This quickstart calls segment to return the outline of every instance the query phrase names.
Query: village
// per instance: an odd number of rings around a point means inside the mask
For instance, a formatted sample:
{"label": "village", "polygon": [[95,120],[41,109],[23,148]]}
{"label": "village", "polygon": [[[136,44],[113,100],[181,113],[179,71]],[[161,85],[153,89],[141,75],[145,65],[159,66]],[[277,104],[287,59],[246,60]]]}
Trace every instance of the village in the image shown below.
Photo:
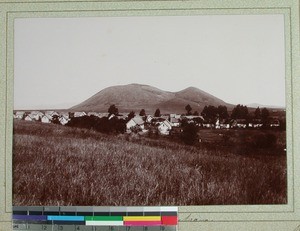
{"label": "village", "polygon": [[75,112],[57,111],[14,111],[14,119],[21,120],[44,123],[47,124],[54,123],[56,124],[67,125],[71,123],[71,121],[91,117],[99,119],[103,118],[107,118],[108,121],[123,121],[125,132],[127,133],[136,132],[134,133],[144,134],[149,132],[156,133],[163,135],[168,135],[182,133],[182,124],[192,124],[202,129],[250,129],[273,128],[279,128],[282,126],[281,121],[278,117],[270,117],[267,122],[259,118],[241,119],[226,118],[226,119],[217,116],[213,119],[206,118],[202,115],[172,114],[163,114],[145,115],[145,112],[136,116],[133,112],[129,113],[111,113],[89,112],[79,111]]}

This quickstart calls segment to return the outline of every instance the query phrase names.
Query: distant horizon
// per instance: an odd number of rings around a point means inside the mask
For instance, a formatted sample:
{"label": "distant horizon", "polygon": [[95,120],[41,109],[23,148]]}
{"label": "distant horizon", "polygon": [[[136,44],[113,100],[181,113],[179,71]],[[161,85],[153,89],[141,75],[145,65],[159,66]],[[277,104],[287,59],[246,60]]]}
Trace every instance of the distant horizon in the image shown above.
{"label": "distant horizon", "polygon": [[16,18],[14,24],[14,108],[34,109],[47,108],[68,108],[80,103],[107,87],[132,83],[146,84],[166,91],[175,92],[191,86],[202,90],[226,102],[234,105],[239,104],[247,105],[255,103],[285,107],[285,57],[284,16],[280,14],[269,15],[225,15],[122,17],[42,18]]}
{"label": "distant horizon", "polygon": [[[22,111],[27,110],[44,110],[42,111],[49,110],[68,110],[73,107],[83,102],[84,101],[76,103],[75,103],[69,106],[64,107],[61,105],[65,105],[63,103],[59,104],[62,106],[57,106],[53,105],[52,107],[47,106],[45,107],[41,105],[33,108],[32,107],[24,108],[18,108],[13,110],[17,111],[16,110]],[[255,108],[259,107],[261,108],[265,107],[270,108],[277,108],[284,109],[285,107],[286,106],[274,105],[264,105],[257,102],[252,102],[254,103],[242,104],[244,103],[239,103],[237,104],[248,106],[246,107]],[[111,86],[107,87],[107,88],[112,87],[118,86],[135,85],[141,85],[150,86],[158,89],[161,90],[174,93],[190,88],[196,88],[202,91],[204,90],[192,86],[184,88],[178,91],[170,91],[164,90],[154,86],[148,84],[130,83],[128,84],[123,84]],[[227,102],[222,99],[221,100],[228,104],[237,105],[229,102]],[[91,95],[90,97],[105,89],[107,89],[105,88],[103,89],[102,89],[96,93]],[[209,94],[211,93],[207,92],[205,92]]]}

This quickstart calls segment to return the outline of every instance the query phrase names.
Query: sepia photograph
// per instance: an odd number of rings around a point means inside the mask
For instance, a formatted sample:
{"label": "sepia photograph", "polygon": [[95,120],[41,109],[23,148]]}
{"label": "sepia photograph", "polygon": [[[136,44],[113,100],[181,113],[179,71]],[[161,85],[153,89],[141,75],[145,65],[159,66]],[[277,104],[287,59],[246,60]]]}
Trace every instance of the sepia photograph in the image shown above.
{"label": "sepia photograph", "polygon": [[173,206],[228,205],[264,205],[287,204],[286,86],[284,14],[244,15],[141,16],[50,18],[52,17],[18,18],[14,19],[14,91],[13,134],[13,206],[21,206]]}

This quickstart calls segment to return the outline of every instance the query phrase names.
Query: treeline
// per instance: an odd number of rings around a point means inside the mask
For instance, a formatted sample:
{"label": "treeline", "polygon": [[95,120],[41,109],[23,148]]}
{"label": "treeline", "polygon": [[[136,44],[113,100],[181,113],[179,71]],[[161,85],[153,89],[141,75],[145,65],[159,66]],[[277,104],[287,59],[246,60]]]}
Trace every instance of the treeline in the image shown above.
{"label": "treeline", "polygon": [[[113,104],[108,109],[108,116],[99,118],[99,117],[94,115],[88,116],[87,115],[79,117],[74,117],[65,125],[67,126],[81,128],[90,129],[94,130],[98,132],[109,134],[110,133],[122,133],[122,134],[126,132],[126,123],[130,120],[135,117],[135,112],[131,111],[126,117],[127,118],[118,118],[119,114],[119,111],[117,107]],[[146,116],[145,110],[143,108],[138,115],[142,116]]]}
{"label": "treeline", "polygon": [[90,115],[92,116],[85,116],[72,118],[66,126],[81,128],[90,129],[95,130],[95,131],[108,134],[109,133],[124,133],[126,130],[126,125],[127,121],[123,119],[119,119],[118,117],[112,117],[110,120],[109,117],[104,117],[100,118],[96,116]]}
{"label": "treeline", "polygon": [[217,107],[209,105],[210,106],[205,106],[201,114],[205,119],[213,120],[217,118],[222,119],[259,119],[268,120],[270,115],[269,110],[266,108],[260,109],[258,106],[253,114],[249,113],[248,107],[244,105],[238,104],[233,109],[230,116],[229,114],[226,106],[221,105]]}
{"label": "treeline", "polygon": [[[261,109],[260,107],[257,107],[253,113],[250,113],[248,107],[244,105],[240,104],[237,104],[233,109],[230,115],[226,106],[220,105],[217,107],[211,105],[207,106],[204,107],[201,113],[201,115],[206,121],[214,123],[217,119],[221,120],[238,119],[243,119],[248,121],[248,122],[252,120],[259,120],[263,123],[269,123],[271,118],[272,119],[270,111],[266,108],[265,107]],[[190,105],[187,105],[185,108],[187,111],[186,115],[196,115],[199,113],[196,111],[193,113]]]}

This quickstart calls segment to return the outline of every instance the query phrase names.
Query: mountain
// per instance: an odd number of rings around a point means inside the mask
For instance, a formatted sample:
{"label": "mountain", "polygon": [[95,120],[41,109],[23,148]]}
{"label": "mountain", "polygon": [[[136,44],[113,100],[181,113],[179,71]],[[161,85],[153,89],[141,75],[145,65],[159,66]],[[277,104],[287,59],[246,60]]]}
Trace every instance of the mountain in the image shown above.
{"label": "mountain", "polygon": [[256,103],[250,103],[252,104],[248,104],[247,106],[252,108],[256,108],[258,107],[263,108],[278,109],[283,109],[286,107],[282,106],[269,105],[265,105]]}
{"label": "mountain", "polygon": [[172,92],[164,91],[148,85],[134,84],[130,84],[128,85],[113,86],[104,89],[94,95],[83,102],[71,108],[70,111],[90,111],[107,112],[110,105],[115,104],[118,108],[120,112],[127,112],[134,111],[138,114],[141,109],[145,109],[147,114],[153,114],[158,107],[162,113],[185,113],[185,107],[188,103],[192,107],[193,111],[197,111],[200,113],[206,105],[211,105],[215,106],[224,105],[232,109],[233,106],[199,89],[192,87],[190,87],[178,92]]}

